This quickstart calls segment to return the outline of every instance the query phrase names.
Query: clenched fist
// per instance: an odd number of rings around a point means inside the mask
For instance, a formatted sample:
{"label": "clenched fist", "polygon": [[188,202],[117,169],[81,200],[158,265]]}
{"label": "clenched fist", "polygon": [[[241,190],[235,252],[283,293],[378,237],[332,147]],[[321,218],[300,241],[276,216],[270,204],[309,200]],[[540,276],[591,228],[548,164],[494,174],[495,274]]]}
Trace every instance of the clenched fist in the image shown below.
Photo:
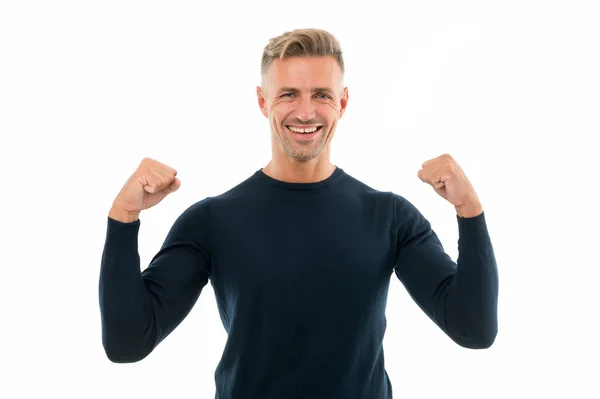
{"label": "clenched fist", "polygon": [[132,222],[137,220],[141,211],[153,207],[161,201],[169,194],[177,190],[181,184],[180,180],[176,176],[178,171],[155,160],[148,158],[144,158],[137,169],[127,181],[115,199],[110,210],[109,215],[111,218],[125,223]]}
{"label": "clenched fist", "polygon": [[450,154],[444,154],[422,164],[422,169],[419,170],[417,174],[422,181],[432,186],[439,195],[455,206],[458,215],[462,217],[473,217],[477,216],[483,212],[481,203],[472,185],[462,169]]}

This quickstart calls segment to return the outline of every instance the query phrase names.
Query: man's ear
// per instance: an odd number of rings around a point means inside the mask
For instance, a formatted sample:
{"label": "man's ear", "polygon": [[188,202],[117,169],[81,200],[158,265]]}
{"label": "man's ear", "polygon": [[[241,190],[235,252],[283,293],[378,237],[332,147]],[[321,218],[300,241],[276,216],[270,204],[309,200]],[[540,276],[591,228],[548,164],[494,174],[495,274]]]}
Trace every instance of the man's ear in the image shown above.
{"label": "man's ear", "polygon": [[257,86],[256,88],[258,104],[262,114],[268,119],[267,101],[261,87]]}
{"label": "man's ear", "polygon": [[340,110],[340,114],[339,118],[341,118],[343,115],[345,113],[349,98],[348,92],[348,88],[346,87],[345,86],[340,102],[341,107]]}

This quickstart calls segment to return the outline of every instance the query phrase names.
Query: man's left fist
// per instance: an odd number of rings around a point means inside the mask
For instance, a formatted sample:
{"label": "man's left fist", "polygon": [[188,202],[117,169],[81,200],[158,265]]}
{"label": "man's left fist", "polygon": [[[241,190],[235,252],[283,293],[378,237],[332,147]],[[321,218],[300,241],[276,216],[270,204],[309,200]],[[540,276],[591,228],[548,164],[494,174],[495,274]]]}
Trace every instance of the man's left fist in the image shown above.
{"label": "man's left fist", "polygon": [[473,187],[463,171],[454,159],[448,154],[444,154],[422,164],[422,169],[419,170],[417,174],[420,180],[432,186],[439,195],[455,206],[458,215],[465,218],[477,216],[483,212],[482,206],[476,193]]}

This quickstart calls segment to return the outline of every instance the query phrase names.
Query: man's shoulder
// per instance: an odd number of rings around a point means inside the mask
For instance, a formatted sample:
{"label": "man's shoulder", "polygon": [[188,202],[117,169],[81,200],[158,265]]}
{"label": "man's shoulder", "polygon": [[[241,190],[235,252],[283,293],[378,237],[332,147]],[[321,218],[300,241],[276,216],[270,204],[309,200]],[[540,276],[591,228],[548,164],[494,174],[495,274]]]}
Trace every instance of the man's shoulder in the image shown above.
{"label": "man's shoulder", "polygon": [[412,201],[404,194],[392,189],[378,188],[371,184],[368,184],[361,180],[349,174],[346,174],[346,183],[348,186],[347,191],[370,201],[374,201],[380,206],[390,206],[397,218],[401,220],[414,219],[422,219],[422,214]]}
{"label": "man's shoulder", "polygon": [[206,214],[210,213],[210,210],[222,205],[235,203],[237,201],[244,201],[254,192],[256,192],[256,172],[246,178],[219,192],[215,193],[209,194],[193,203],[185,210],[185,213],[194,214]]}
{"label": "man's shoulder", "polygon": [[351,193],[356,196],[362,197],[362,198],[395,203],[404,201],[404,197],[388,189],[377,187],[373,184],[365,182],[367,178],[360,179],[350,174],[346,173],[346,177],[344,181],[344,191]]}

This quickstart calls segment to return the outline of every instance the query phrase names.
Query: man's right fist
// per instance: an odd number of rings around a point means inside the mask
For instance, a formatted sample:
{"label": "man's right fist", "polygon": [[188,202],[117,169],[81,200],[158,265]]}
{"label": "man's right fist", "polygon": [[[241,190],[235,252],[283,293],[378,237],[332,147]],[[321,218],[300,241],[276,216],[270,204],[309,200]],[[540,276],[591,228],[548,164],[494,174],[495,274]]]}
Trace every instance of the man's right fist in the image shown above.
{"label": "man's right fist", "polygon": [[137,169],[127,181],[115,199],[109,213],[109,217],[116,220],[127,223],[132,222],[137,220],[141,211],[152,207],[160,202],[169,194],[177,190],[181,184],[180,180],[176,177],[177,171],[155,160],[148,158],[144,158]]}

